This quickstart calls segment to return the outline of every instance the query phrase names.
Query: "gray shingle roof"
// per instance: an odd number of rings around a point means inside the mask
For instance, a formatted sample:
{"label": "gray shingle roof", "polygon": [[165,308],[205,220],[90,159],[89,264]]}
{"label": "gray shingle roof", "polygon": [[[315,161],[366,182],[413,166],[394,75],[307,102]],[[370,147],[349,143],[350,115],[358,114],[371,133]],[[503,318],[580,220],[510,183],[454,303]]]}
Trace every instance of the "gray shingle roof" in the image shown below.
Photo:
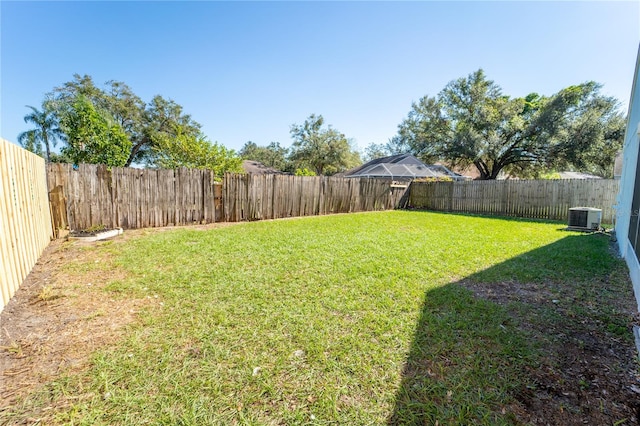
{"label": "gray shingle roof", "polygon": [[454,179],[462,178],[442,165],[426,165],[412,155],[408,154],[401,154],[373,160],[359,167],[346,172],[344,176],[349,178],[362,177],[403,179],[403,180],[419,178],[437,178],[448,177]]}

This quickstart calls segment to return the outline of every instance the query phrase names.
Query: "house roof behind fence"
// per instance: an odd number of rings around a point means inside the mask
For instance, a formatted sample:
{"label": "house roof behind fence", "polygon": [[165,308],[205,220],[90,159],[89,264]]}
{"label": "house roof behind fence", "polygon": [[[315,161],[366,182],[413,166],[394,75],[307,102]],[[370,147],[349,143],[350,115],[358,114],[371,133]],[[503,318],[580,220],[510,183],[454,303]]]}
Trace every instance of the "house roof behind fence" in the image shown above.
{"label": "house roof behind fence", "polygon": [[458,180],[461,176],[440,165],[427,165],[422,162],[411,154],[400,154],[392,156],[375,159],[345,173],[345,177],[351,178],[360,177],[371,177],[401,179],[430,178],[441,178],[446,177]]}
{"label": "house roof behind fence", "polygon": [[283,175],[290,174],[284,172],[265,165],[259,162],[251,160],[245,160],[242,162],[242,166],[245,173],[252,174],[278,174]]}

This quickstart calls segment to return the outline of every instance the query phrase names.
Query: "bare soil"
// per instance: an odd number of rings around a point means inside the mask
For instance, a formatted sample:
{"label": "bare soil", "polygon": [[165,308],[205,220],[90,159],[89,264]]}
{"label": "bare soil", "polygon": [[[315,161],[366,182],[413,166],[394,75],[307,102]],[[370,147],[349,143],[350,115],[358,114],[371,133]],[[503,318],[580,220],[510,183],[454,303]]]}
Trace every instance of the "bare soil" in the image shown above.
{"label": "bare soil", "polygon": [[[142,299],[109,297],[110,293],[103,290],[106,285],[119,277],[113,273],[116,269],[109,266],[112,261],[104,252],[89,249],[92,245],[109,244],[121,244],[130,239],[149,233],[166,231],[173,228],[162,228],[127,231],[123,234],[110,240],[90,243],[75,241],[54,240],[45,250],[32,270],[14,296],[0,314],[0,424],[4,413],[23,396],[33,393],[60,376],[81,371],[89,367],[92,353],[99,349],[113,344],[122,336],[127,325],[136,321],[138,312],[142,307],[154,307],[151,296]],[[213,224],[189,227],[194,230],[203,230],[225,226],[230,224]],[[23,424],[33,424],[47,418],[34,413],[34,417],[25,419]],[[95,268],[77,270],[74,265],[94,264]],[[64,407],[45,407],[44,411],[58,409]]]}
{"label": "bare soil", "polygon": [[136,310],[147,302],[143,299],[133,299],[117,300],[105,298],[106,293],[100,289],[114,276],[101,274],[99,270],[81,274],[68,273],[63,266],[78,260],[98,263],[109,262],[109,259],[97,257],[95,251],[83,250],[81,244],[56,240],[49,245],[23,284],[0,315],[1,328],[0,333],[0,409],[12,405],[20,396],[30,393],[64,373],[79,371],[87,367],[90,354],[97,349],[115,342],[120,336],[125,325],[135,320]]}
{"label": "bare soil", "polygon": [[[607,324],[598,318],[597,308],[592,309],[594,314],[576,315],[574,308],[585,301],[572,296],[574,289],[567,287],[559,290],[555,283],[537,284],[513,282],[487,285],[480,283],[464,282],[463,285],[478,296],[508,307],[514,302],[527,305],[531,316],[518,314],[520,325],[542,344],[545,355],[540,365],[522,372],[532,384],[520,390],[515,396],[518,402],[511,408],[522,423],[537,425],[640,425],[640,378],[638,374],[638,354],[634,343],[630,338],[633,325],[638,323],[635,300],[631,292],[619,295],[616,299],[606,301],[622,317],[626,317],[626,330],[618,330],[618,334],[607,332]],[[562,325],[534,317],[544,316],[546,311],[561,315],[563,319]]]}

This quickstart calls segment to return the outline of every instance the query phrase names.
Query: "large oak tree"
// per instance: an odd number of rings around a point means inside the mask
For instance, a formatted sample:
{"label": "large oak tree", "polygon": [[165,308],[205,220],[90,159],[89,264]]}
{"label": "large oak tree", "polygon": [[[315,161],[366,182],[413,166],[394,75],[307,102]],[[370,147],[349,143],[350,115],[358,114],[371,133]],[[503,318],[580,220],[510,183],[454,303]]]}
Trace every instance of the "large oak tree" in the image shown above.
{"label": "large oak tree", "polygon": [[535,175],[540,170],[558,167],[567,167],[600,174],[606,176],[611,175],[615,153],[622,145],[624,121],[616,100],[600,94],[601,85],[591,82],[569,87],[547,98],[534,93],[522,98],[512,98],[504,94],[496,83],[487,79],[482,69],[451,82],[435,97],[426,96],[414,103],[406,119],[399,125],[398,134],[387,144],[391,152],[410,152],[429,162],[440,160],[459,167],[476,166],[481,179],[496,179],[501,171],[523,176]]}

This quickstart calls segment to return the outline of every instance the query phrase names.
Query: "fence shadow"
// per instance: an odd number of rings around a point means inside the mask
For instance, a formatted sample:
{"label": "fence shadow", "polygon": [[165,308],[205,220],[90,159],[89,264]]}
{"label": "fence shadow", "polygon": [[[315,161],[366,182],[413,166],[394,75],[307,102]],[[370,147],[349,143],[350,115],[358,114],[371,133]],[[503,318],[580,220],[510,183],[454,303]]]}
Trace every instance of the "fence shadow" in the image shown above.
{"label": "fence shadow", "polygon": [[[591,396],[584,376],[558,373],[539,376],[546,367],[563,369],[562,363],[554,364],[560,358],[570,366],[582,356],[594,358],[610,351],[610,345],[594,329],[616,325],[620,334],[631,340],[628,325],[636,304],[627,281],[620,278],[621,284],[609,283],[609,276],[620,267],[619,261],[609,254],[609,237],[602,235],[569,235],[554,243],[526,253],[460,280],[426,292],[410,350],[403,368],[401,384],[395,398],[394,409],[387,421],[388,425],[481,424],[508,424],[544,420],[541,424],[576,424],[576,420],[593,422],[594,417],[579,417],[593,404],[601,403],[601,388],[594,388]],[[602,359],[602,363],[617,362],[621,365],[602,365],[602,372],[593,377],[604,389],[606,383],[627,380],[623,377],[634,365],[633,344],[627,340],[628,345],[621,345],[622,356]],[[604,407],[610,413],[633,416],[638,395],[628,392],[612,405]],[[614,303],[623,291],[628,296],[627,313]],[[548,397],[548,407],[535,406],[541,401],[532,392],[543,392],[542,400]],[[548,408],[549,418],[531,417],[531,412],[543,412]],[[598,422],[613,423],[609,418],[598,418]],[[597,314],[588,310],[598,305]],[[618,377],[611,371],[622,371]]]}

